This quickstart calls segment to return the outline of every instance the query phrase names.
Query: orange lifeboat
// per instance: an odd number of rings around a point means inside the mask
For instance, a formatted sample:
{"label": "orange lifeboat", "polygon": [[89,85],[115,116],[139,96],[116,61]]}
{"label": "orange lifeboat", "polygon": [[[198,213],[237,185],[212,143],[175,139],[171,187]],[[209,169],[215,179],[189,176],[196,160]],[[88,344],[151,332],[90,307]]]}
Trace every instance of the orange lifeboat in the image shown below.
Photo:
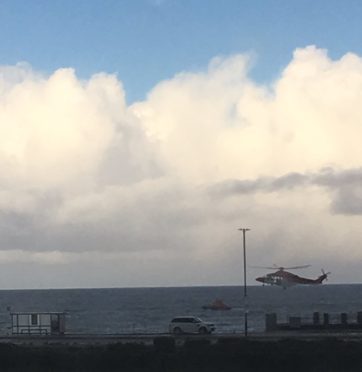
{"label": "orange lifeboat", "polygon": [[225,304],[222,300],[218,299],[215,300],[215,301],[208,305],[206,305],[202,306],[203,309],[208,310],[230,310],[231,308],[231,307]]}

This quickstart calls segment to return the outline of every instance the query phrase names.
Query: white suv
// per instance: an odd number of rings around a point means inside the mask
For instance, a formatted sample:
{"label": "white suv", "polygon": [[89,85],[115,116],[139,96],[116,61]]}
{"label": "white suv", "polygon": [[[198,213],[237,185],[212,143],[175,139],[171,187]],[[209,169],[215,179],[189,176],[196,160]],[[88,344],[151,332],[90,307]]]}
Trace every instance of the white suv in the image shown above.
{"label": "white suv", "polygon": [[190,316],[181,316],[173,319],[170,323],[169,328],[169,332],[176,334],[187,333],[191,333],[208,334],[215,330],[214,324],[204,322],[200,319],[196,317]]}

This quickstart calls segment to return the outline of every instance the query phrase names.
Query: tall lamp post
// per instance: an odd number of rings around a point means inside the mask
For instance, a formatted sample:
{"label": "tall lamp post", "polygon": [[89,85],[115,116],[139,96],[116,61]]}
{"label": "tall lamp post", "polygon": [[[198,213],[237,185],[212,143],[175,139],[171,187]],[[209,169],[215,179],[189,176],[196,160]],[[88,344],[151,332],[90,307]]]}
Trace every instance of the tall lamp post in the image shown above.
{"label": "tall lamp post", "polygon": [[248,334],[248,318],[247,299],[247,293],[246,274],[246,232],[251,230],[248,228],[240,228],[237,230],[242,231],[243,235],[243,256],[244,276],[244,335],[247,336]]}

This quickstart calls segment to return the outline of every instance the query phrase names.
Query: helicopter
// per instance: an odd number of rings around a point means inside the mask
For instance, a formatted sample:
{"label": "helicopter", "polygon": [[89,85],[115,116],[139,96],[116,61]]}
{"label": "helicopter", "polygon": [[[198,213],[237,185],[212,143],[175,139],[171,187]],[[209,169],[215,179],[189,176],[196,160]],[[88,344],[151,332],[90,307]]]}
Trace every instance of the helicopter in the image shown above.
{"label": "helicopter", "polygon": [[254,268],[275,269],[278,271],[271,273],[264,275],[266,276],[257,277],[255,280],[262,283],[263,285],[267,284],[280,286],[285,289],[291,286],[298,285],[317,285],[322,284],[325,279],[326,281],[330,272],[325,272],[322,268],[322,275],[315,279],[305,278],[289,272],[284,270],[304,269],[312,265],[306,265],[286,267],[279,267],[275,265],[271,267],[262,267],[254,266]]}

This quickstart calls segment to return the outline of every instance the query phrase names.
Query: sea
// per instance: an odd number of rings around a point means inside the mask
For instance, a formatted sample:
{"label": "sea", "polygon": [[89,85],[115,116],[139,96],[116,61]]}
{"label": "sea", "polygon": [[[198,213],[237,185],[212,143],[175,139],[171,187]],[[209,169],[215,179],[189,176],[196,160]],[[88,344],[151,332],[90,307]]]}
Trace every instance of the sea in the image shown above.
{"label": "sea", "polygon": [[[299,316],[306,321],[311,320],[314,312],[329,313],[331,322],[338,322],[342,313],[347,313],[348,321],[355,322],[358,312],[362,312],[362,284],[334,285],[324,284],[319,286],[297,286],[286,289],[267,286],[248,286],[246,298],[243,286],[191,287],[126,288],[82,289],[11,290],[0,290],[0,336],[11,334],[11,312],[49,312],[54,311],[66,313],[66,333],[73,334],[144,334],[167,333],[170,320],[175,316],[191,315],[200,317],[204,321],[214,323],[216,327],[216,333],[242,333],[244,329],[245,313],[247,313],[248,331],[257,333],[265,331],[265,314],[276,313],[278,322],[284,322],[291,316]],[[216,299],[220,299],[232,309],[222,311],[206,310],[202,307],[211,303]]]}

